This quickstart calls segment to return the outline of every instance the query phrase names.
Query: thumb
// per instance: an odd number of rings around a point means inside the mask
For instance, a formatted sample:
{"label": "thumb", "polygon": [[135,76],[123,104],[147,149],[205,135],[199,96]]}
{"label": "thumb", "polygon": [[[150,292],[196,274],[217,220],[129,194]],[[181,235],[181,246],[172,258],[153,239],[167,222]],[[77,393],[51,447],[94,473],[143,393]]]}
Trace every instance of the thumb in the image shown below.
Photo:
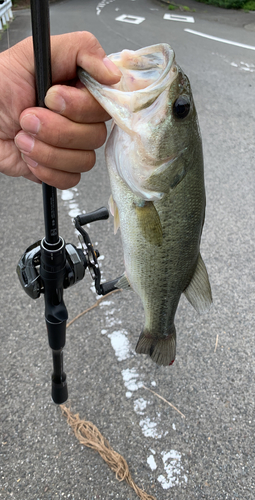
{"label": "thumb", "polygon": [[121,73],[115,64],[109,59],[108,59],[104,50],[94,35],[88,32],[75,32],[51,37],[52,78],[54,84],[73,79],[77,74],[77,65],[86,70],[94,79],[103,84],[110,85],[117,83],[120,79]]}

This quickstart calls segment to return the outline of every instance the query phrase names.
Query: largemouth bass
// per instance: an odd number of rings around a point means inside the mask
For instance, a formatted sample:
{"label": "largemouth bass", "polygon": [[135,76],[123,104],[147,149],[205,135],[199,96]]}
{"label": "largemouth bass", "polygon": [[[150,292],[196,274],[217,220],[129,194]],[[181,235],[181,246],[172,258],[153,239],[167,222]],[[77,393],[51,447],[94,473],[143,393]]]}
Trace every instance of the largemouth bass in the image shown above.
{"label": "largemouth bass", "polygon": [[122,72],[121,82],[113,86],[102,86],[82,69],[78,70],[79,78],[101,105],[113,117],[113,127],[106,146],[106,158],[112,190],[111,211],[114,215],[115,232],[120,225],[124,253],[125,273],[116,286],[120,288],[132,287],[142,300],[145,314],[145,324],[136,347],[136,352],[147,354],[159,365],[173,364],[176,352],[176,334],[174,318],[182,292],[198,312],[204,312],[212,302],[211,290],[205,265],[200,254],[200,243],[205,213],[205,195],[202,145],[197,116],[188,78],[176,63],[174,52],[168,44],[160,44],[135,51],[127,50],[109,56]]}

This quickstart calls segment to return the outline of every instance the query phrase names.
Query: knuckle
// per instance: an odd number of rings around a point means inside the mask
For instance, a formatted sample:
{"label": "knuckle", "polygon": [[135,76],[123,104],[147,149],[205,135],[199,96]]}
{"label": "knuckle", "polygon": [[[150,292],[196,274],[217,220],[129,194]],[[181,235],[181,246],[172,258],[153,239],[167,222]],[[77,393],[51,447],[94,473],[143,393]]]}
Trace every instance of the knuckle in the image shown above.
{"label": "knuckle", "polygon": [[81,176],[82,175],[78,173],[74,173],[72,174],[68,174],[62,177],[59,176],[56,182],[56,186],[57,188],[62,190],[69,189],[75,186],[79,183]]}
{"label": "knuckle", "polygon": [[51,169],[43,167],[44,166],[38,166],[37,169],[36,173],[38,178],[43,182],[54,187],[52,171]]}
{"label": "knuckle", "polygon": [[[99,57],[100,58],[104,58],[106,54],[103,48],[96,37],[91,33],[88,31],[83,31],[81,36],[84,38],[83,43],[85,48],[86,46],[86,50],[87,54],[95,56],[95,55]],[[81,46],[80,40],[79,42],[79,46]]]}
{"label": "knuckle", "polygon": [[84,32],[84,36],[86,39],[86,47],[88,51],[94,54],[97,53],[100,55],[104,56],[105,55],[105,51],[104,50],[97,39],[92,33],[88,32]]}
{"label": "knuckle", "polygon": [[107,129],[105,124],[103,123],[99,123],[97,127],[97,143],[96,148],[99,148],[105,143],[107,135]]}
{"label": "knuckle", "polygon": [[54,138],[54,146],[57,147],[62,147],[63,145],[62,134],[63,134],[61,130],[59,129],[57,129],[54,133],[53,140]]}
{"label": "knuckle", "polygon": [[39,167],[40,171],[38,177],[41,181],[47,184],[62,190],[68,189],[73,187],[79,183],[81,175],[80,173],[72,173],[61,171],[55,171],[51,168]]}
{"label": "knuckle", "polygon": [[88,171],[92,169],[96,162],[96,156],[95,151],[90,151],[88,152],[87,153],[85,163],[85,171]]}
{"label": "knuckle", "polygon": [[44,152],[44,154],[41,161],[42,165],[48,168],[51,168],[52,165],[54,165],[54,148],[52,147],[47,147],[47,148]]}

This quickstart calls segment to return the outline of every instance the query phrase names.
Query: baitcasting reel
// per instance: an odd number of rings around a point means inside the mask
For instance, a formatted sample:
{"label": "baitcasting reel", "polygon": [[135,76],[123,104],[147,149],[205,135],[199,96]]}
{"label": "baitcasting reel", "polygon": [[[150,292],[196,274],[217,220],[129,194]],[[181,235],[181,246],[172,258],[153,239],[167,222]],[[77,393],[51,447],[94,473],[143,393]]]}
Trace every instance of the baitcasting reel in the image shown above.
{"label": "baitcasting reel", "polygon": [[66,375],[63,370],[63,348],[65,344],[66,324],[68,316],[67,310],[63,300],[63,290],[82,280],[85,274],[85,270],[88,268],[95,283],[95,288],[98,295],[104,295],[116,289],[116,285],[120,278],[102,284],[100,270],[98,262],[99,251],[94,248],[89,236],[82,226],[97,221],[109,218],[109,211],[104,207],[93,212],[77,216],[74,220],[75,227],[80,233],[79,238],[83,249],[77,248],[72,243],[66,243],[60,236],[56,245],[48,243],[45,238],[28,247],[20,259],[16,269],[21,285],[30,298],[37,299],[43,293],[45,300],[45,316],[48,333],[49,344],[52,350],[53,358],[52,391],[53,401],[59,405],[67,400],[67,390]]}

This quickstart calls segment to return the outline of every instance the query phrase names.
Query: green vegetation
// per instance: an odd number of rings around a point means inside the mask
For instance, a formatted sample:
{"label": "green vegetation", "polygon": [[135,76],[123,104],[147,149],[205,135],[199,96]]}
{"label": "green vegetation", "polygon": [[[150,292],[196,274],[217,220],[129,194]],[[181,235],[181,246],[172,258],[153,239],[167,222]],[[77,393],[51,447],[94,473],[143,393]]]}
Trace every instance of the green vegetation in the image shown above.
{"label": "green vegetation", "polygon": [[[30,6],[30,0],[13,0],[12,5],[13,3],[13,9],[20,9],[29,8]],[[56,1],[58,0],[50,0],[50,4]]]}
{"label": "green vegetation", "polygon": [[248,0],[250,1],[246,2],[242,8],[245,10],[249,11],[253,11],[251,10],[255,11],[255,0]]}
{"label": "green vegetation", "polygon": [[173,2],[168,5],[168,10],[174,10],[179,9],[181,11],[191,12],[195,12],[195,9],[190,9],[188,6],[176,4]]}
{"label": "green vegetation", "polygon": [[[208,4],[227,9],[242,9],[246,11],[255,11],[255,0],[197,0],[198,2]],[[195,9],[192,10],[188,7],[184,5],[180,5],[171,0],[170,1],[166,0],[163,1],[168,4],[168,10],[174,10],[179,9],[180,11],[184,11],[188,12],[191,11],[195,12]]]}
{"label": "green vegetation", "polygon": [[207,4],[213,5],[224,8],[229,9],[238,9],[251,10],[255,10],[255,0],[205,0],[196,0],[198,1]]}
{"label": "green vegetation", "polygon": [[15,0],[11,3],[13,3],[13,7],[14,9],[17,8],[26,8],[30,6],[30,0]]}

